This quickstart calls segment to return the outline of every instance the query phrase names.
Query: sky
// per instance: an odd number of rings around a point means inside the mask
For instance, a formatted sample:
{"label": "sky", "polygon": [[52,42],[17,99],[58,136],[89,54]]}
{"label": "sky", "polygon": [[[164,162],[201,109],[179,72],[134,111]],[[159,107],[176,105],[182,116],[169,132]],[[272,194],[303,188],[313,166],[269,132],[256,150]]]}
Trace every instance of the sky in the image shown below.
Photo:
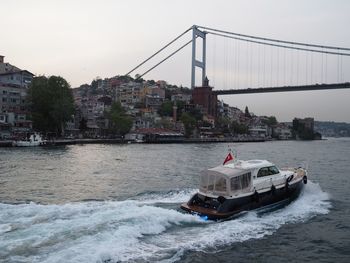
{"label": "sky", "polygon": [[[301,42],[346,47],[350,47],[350,36],[347,27],[350,23],[350,1],[342,0],[280,0],[179,0],[175,1],[153,0],[0,0],[1,23],[0,30],[0,55],[5,55],[5,61],[38,75],[61,75],[74,87],[90,82],[97,77],[105,78],[124,74],[185,30],[195,24],[245,34]],[[312,68],[310,55],[285,51],[264,51],[266,56],[271,57],[272,66],[262,66],[262,48],[255,46],[247,54],[251,62],[243,58],[244,46],[248,49],[248,45],[221,39],[210,35],[207,39],[207,74],[211,84],[215,89],[242,88],[259,86],[301,84],[305,83],[350,82],[350,56],[342,59],[340,68],[339,58],[328,56],[322,58],[327,65],[320,67],[321,57],[314,57]],[[275,115],[279,121],[290,121],[295,117],[313,117],[317,120],[326,120],[350,122],[350,90],[299,92],[220,96],[225,102],[242,109],[247,105],[251,111],[258,115]],[[189,46],[144,77],[145,79],[164,80],[172,84],[190,86],[191,56],[191,48]],[[133,73],[142,73],[166,56],[168,52]],[[240,63],[242,68],[237,71],[238,48],[239,44],[242,49]],[[189,34],[183,38],[183,43],[191,38]],[[266,78],[261,77],[264,70]]]}

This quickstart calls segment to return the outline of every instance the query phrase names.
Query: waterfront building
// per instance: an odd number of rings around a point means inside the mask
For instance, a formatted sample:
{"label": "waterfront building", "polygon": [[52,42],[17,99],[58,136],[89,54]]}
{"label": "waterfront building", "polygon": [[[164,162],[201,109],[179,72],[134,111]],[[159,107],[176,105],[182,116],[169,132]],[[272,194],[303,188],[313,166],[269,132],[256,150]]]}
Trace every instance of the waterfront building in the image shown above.
{"label": "waterfront building", "polygon": [[287,125],[283,123],[280,123],[273,127],[273,137],[281,140],[285,140],[292,139],[292,133],[291,128]]}
{"label": "waterfront building", "polygon": [[28,110],[26,101],[27,93],[30,84],[33,78],[34,74],[26,70],[22,70],[17,67],[10,64],[11,63],[4,62],[4,56],[0,56],[0,121],[2,124],[2,129],[10,127],[11,134],[18,133],[22,133],[26,132],[31,131],[32,127],[32,122],[29,120],[27,120]]}
{"label": "waterfront building", "polygon": [[265,138],[269,136],[269,130],[267,126],[253,126],[249,127],[249,134],[252,136],[256,137],[260,137]]}

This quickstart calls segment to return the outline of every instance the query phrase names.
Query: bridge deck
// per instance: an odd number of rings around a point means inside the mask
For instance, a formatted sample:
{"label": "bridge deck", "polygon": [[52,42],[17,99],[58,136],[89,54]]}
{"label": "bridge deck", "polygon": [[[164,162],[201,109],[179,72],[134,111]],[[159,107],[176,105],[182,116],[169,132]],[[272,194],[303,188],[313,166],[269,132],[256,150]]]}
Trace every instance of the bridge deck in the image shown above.
{"label": "bridge deck", "polygon": [[350,87],[350,82],[345,82],[347,83],[325,84],[306,85],[298,86],[289,86],[277,87],[255,88],[241,89],[219,90],[214,90],[213,93],[217,95],[225,95],[244,94],[261,93],[282,92],[304,91],[319,90],[323,90],[344,89],[349,89]]}

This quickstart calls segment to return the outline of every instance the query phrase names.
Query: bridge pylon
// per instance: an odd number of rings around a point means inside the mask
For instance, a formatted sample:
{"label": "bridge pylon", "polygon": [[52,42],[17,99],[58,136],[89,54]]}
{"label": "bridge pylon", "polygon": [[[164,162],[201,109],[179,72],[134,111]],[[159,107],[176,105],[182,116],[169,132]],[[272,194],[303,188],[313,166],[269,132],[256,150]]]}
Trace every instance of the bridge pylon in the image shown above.
{"label": "bridge pylon", "polygon": [[[204,86],[204,84],[206,76],[206,32],[199,30],[197,26],[193,24],[192,29],[192,53],[191,74],[191,88],[192,90],[195,86],[196,72],[196,67],[198,67],[202,69],[202,81],[201,85]],[[196,59],[196,41],[197,37],[203,38],[202,39],[202,60],[200,61]]]}

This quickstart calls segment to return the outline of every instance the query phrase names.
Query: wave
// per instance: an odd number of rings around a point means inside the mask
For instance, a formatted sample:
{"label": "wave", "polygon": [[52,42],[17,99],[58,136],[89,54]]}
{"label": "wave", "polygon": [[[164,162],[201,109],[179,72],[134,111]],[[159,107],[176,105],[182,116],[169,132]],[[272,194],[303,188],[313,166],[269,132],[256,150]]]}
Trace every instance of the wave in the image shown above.
{"label": "wave", "polygon": [[42,205],[33,203],[16,205],[0,204],[0,261],[37,262],[105,262],[152,261],[171,262],[179,260],[185,251],[205,251],[209,249],[214,249],[237,242],[241,242],[251,239],[257,239],[272,234],[284,224],[304,222],[314,216],[328,213],[330,208],[330,199],[328,194],[322,191],[318,185],[309,181],[307,185],[299,198],[284,208],[259,215],[255,212],[249,212],[233,220],[221,222],[205,222],[197,216],[182,213],[178,211],[155,206],[157,202],[176,203],[187,200],[195,189],[176,190],[165,193],[148,193],[137,196],[134,200],[74,203],[61,205]]}

